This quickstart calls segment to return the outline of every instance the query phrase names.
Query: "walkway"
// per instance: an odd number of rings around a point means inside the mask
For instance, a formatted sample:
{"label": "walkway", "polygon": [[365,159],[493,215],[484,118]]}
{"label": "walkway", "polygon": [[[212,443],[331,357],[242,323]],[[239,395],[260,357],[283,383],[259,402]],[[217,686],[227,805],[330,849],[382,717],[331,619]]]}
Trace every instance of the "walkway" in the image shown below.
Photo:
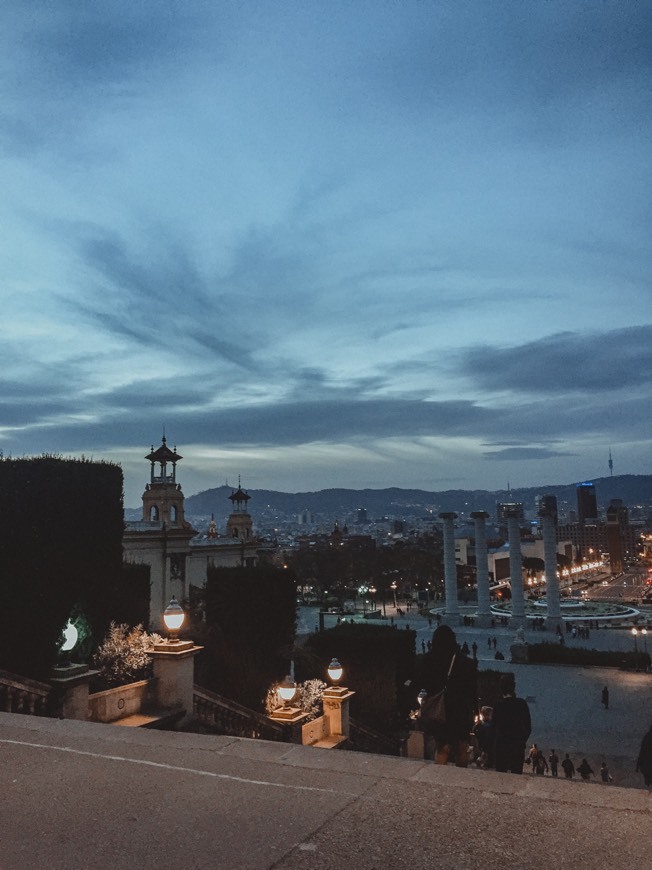
{"label": "walkway", "polygon": [[439,766],[426,762],[224,737],[129,729],[0,713],[1,792],[0,803],[0,865],[3,870],[121,870],[125,868],[185,870],[335,870],[353,865],[359,870],[432,870],[435,866],[463,870],[542,870],[549,867],[627,868],[649,864],[649,833],[652,820],[652,796],[644,791]]}

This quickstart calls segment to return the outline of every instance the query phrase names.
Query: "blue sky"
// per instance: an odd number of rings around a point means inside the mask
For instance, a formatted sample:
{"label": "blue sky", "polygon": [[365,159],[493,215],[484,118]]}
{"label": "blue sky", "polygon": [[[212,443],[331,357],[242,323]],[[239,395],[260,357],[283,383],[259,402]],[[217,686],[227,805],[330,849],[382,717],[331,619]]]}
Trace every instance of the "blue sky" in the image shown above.
{"label": "blue sky", "polygon": [[143,458],[164,430],[185,458],[179,472],[187,494],[242,477],[243,486],[293,491],[331,487],[497,488],[579,480],[606,474],[610,447],[616,473],[649,473],[652,357],[650,106],[652,3],[527,0],[424,2],[87,2],[5,0],[0,14],[1,292],[0,449],[14,456],[52,452],[118,460],[125,470],[126,504],[136,505],[149,469]]}

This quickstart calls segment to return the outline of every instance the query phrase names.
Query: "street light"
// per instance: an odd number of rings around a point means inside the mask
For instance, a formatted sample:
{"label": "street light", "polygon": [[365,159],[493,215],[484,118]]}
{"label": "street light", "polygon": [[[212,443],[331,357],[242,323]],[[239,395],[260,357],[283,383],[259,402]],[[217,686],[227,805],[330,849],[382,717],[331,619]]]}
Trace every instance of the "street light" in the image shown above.
{"label": "street light", "polygon": [[296,695],[297,689],[296,685],[290,674],[289,676],[288,674],[278,688],[278,693],[286,709],[289,708]]}
{"label": "street light", "polygon": [[169,643],[175,643],[179,641],[178,634],[185,620],[185,612],[178,602],[173,596],[163,614],[163,620],[169,635]]}
{"label": "street light", "polygon": [[342,677],[343,673],[343,668],[339,661],[334,657],[328,666],[327,671],[329,677],[333,684],[337,684]]}
{"label": "street light", "polygon": [[631,629],[634,640],[635,667],[635,669],[638,673],[639,670],[638,659],[638,647],[637,642],[638,630],[635,626]]}

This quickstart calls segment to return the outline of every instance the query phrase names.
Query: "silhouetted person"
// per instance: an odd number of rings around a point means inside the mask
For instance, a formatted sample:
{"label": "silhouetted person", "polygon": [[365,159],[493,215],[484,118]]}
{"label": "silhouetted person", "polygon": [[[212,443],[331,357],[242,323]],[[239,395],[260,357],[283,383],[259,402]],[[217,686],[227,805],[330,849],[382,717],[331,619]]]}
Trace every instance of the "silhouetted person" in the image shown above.
{"label": "silhouetted person", "polygon": [[602,781],[607,784],[612,782],[612,778],[610,774],[609,770],[605,761],[602,761],[600,769],[600,774]]}
{"label": "silhouetted person", "polygon": [[607,709],[609,708],[609,691],[606,685],[602,690],[601,697],[603,706]]}
{"label": "silhouetted person", "polygon": [[504,674],[500,679],[500,689],[502,697],[495,703],[492,718],[495,735],[495,770],[502,772],[510,772],[518,774],[522,774],[525,755],[525,746],[531,732],[531,719],[528,705],[524,699],[515,697],[515,682],[513,674]]}
{"label": "silhouetted person", "polygon": [[424,674],[423,683],[429,696],[433,695],[445,688],[446,719],[444,723],[424,724],[424,731],[435,741],[435,761],[445,765],[453,755],[457,766],[466,767],[468,763],[468,746],[477,706],[477,667],[475,662],[461,655],[454,631],[448,625],[440,625],[433,634],[431,651],[424,657]]}
{"label": "silhouetted person", "polygon": [[567,752],[564,759],[562,762],[562,766],[566,779],[573,779],[575,771],[575,767]]}
{"label": "silhouetted person", "polygon": [[590,776],[595,775],[587,760],[584,758],[580,764],[577,769],[581,776],[583,781],[589,781]]}
{"label": "silhouetted person", "polygon": [[555,751],[554,747],[548,759],[550,766],[551,774],[554,778],[558,776],[558,772],[559,758]]}
{"label": "silhouetted person", "polygon": [[637,760],[636,771],[642,773],[645,784],[648,788],[652,786],[652,725],[643,738],[640,747],[639,755]]}

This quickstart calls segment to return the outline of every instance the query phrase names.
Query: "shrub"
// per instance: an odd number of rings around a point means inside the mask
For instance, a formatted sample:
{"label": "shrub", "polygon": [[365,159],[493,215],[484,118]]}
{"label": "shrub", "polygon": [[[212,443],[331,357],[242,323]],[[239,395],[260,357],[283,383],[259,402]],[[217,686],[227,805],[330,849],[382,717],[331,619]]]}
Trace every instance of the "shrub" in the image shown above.
{"label": "shrub", "polygon": [[[293,705],[309,715],[308,721],[316,718],[322,714],[322,695],[328,684],[318,679],[310,679],[297,685],[298,692]],[[281,705],[276,685],[272,685],[268,690],[264,705],[267,713],[270,714]]]}
{"label": "shrub", "polygon": [[641,652],[637,654],[633,652],[605,651],[575,647],[566,647],[554,642],[528,645],[529,661],[535,663],[570,664],[580,666],[616,667],[631,670],[636,668],[647,669],[650,665],[650,657],[648,653]]}
{"label": "shrub", "polygon": [[163,641],[158,634],[148,634],[141,625],[132,628],[127,624],[118,625],[112,622],[105,639],[98,649],[93,659],[95,666],[101,671],[97,681],[105,688],[121,685],[147,678],[151,675],[151,652],[155,644]]}

